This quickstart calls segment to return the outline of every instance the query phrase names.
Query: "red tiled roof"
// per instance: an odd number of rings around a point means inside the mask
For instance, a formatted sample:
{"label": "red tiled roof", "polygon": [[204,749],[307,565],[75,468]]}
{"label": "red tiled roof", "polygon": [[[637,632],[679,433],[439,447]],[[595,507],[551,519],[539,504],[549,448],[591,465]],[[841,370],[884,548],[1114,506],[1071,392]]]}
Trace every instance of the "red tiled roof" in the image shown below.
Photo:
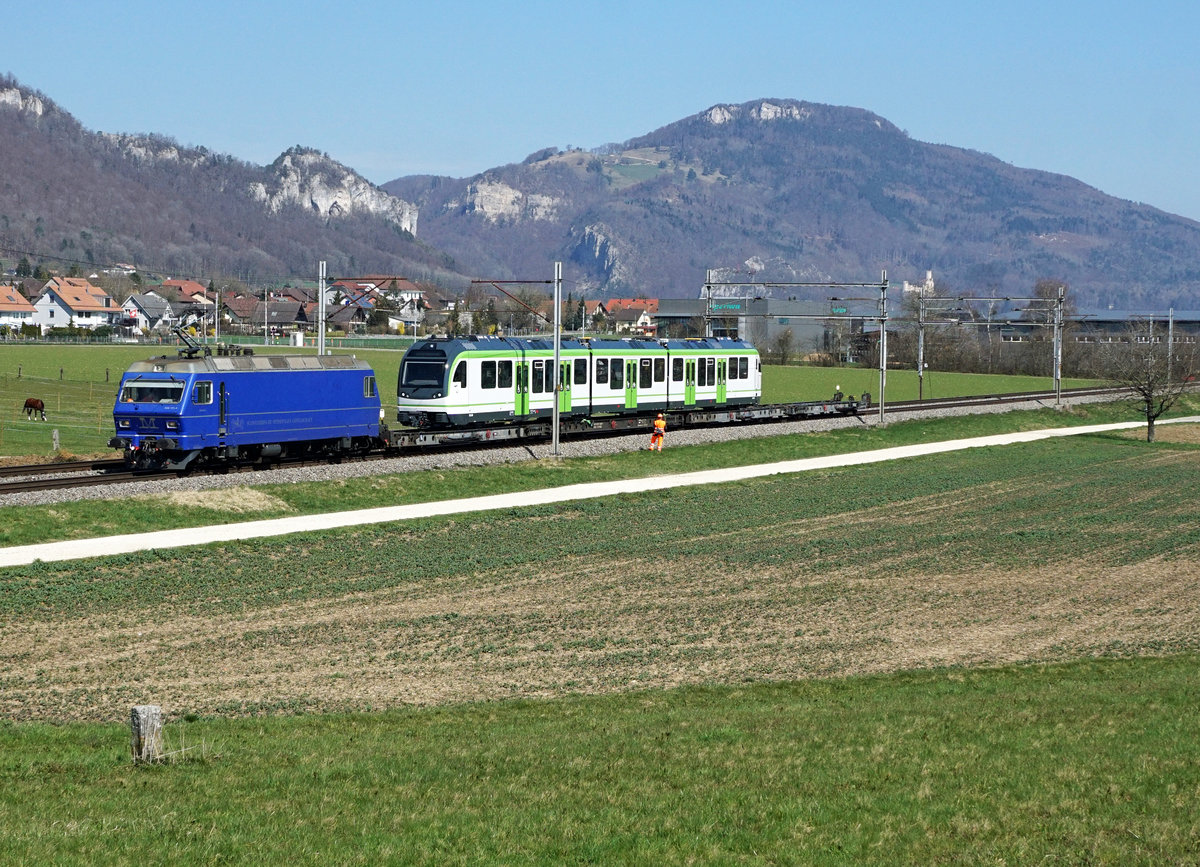
{"label": "red tiled roof", "polygon": [[651,314],[656,314],[658,311],[659,299],[646,299],[642,298],[632,299],[627,298],[623,299],[610,299],[604,303],[608,313],[612,314],[619,310],[635,309],[640,310],[644,310]]}
{"label": "red tiled roof", "polygon": [[207,297],[207,290],[205,286],[196,281],[187,279],[173,279],[163,281],[162,286],[178,289],[182,296],[186,297],[198,294]]}
{"label": "red tiled roof", "polygon": [[0,287],[0,311],[11,312],[22,312],[33,313],[35,308],[31,302],[30,302],[13,287],[5,285]]}

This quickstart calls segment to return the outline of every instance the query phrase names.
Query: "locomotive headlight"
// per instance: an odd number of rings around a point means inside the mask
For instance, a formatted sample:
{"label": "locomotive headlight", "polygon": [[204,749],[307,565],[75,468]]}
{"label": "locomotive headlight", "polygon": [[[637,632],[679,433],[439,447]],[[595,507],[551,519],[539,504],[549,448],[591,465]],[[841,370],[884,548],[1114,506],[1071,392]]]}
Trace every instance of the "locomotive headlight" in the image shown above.
{"label": "locomotive headlight", "polygon": [[176,420],[168,420],[165,425],[166,429],[171,430],[179,430],[180,426],[179,422]]}
{"label": "locomotive headlight", "polygon": [[119,419],[118,424],[118,428],[126,428],[126,429],[131,427],[131,420],[122,418],[124,419]]}

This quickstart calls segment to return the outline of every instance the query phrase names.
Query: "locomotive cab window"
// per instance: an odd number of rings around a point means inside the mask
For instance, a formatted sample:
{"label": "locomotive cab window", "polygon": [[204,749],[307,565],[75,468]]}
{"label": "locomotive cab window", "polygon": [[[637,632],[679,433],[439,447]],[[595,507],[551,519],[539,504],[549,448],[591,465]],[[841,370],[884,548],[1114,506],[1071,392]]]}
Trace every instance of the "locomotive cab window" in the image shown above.
{"label": "locomotive cab window", "polygon": [[365,376],[363,380],[363,396],[366,398],[371,398],[376,396],[376,380],[374,376]]}
{"label": "locomotive cab window", "polygon": [[468,382],[467,375],[467,361],[461,361],[455,368],[452,380],[453,383],[465,388]]}
{"label": "locomotive cab window", "polygon": [[492,360],[486,360],[481,363],[481,380],[480,384],[482,389],[495,389],[497,382],[497,362]]}
{"label": "locomotive cab window", "polygon": [[212,381],[197,381],[194,385],[192,392],[192,405],[207,405],[212,403]]}
{"label": "locomotive cab window", "polygon": [[182,400],[184,384],[177,382],[141,382],[125,386],[122,390],[121,402],[150,403],[178,403]]}
{"label": "locomotive cab window", "polygon": [[410,360],[404,362],[402,374],[401,385],[405,387],[435,386],[442,385],[446,365],[440,360]]}

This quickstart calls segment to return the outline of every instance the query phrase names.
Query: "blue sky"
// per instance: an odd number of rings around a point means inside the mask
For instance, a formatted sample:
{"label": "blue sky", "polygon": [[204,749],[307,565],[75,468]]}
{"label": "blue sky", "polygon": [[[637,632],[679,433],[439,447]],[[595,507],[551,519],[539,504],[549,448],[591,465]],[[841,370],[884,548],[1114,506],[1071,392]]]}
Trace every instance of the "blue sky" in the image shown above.
{"label": "blue sky", "polygon": [[294,144],[316,147],[379,184],[406,174],[471,175],[550,146],[588,148],[637,136],[717,104],[783,97],[875,111],[919,140],[981,150],[1015,165],[1071,175],[1108,193],[1200,220],[1200,111],[1200,4],[1193,1],[1097,2],[791,2],[602,2],[344,2],[253,0],[75,2],[44,0],[7,9],[0,69],[51,98],[91,130],[158,133],[263,165]]}

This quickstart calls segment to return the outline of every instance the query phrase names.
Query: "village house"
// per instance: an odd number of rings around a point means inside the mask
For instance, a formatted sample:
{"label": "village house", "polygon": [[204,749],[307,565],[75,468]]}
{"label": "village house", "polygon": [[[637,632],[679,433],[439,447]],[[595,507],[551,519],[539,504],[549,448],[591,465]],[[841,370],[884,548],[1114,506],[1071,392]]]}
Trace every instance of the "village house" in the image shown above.
{"label": "village house", "polygon": [[168,300],[155,292],[150,291],[145,293],[133,294],[128,297],[122,306],[122,312],[125,320],[123,324],[143,330],[167,331],[180,321]]}
{"label": "village house", "polygon": [[653,337],[657,331],[656,319],[659,303],[657,299],[635,298],[637,299],[609,299],[604,306],[609,320],[617,332],[641,336]]}
{"label": "village house", "polygon": [[35,312],[33,304],[12,285],[0,285],[0,332],[19,331],[23,325],[33,324]]}
{"label": "village house", "polygon": [[162,282],[161,286],[165,289],[177,292],[180,299],[194,303],[210,304],[214,302],[205,286],[195,280],[185,279],[170,279]]}
{"label": "village house", "polygon": [[110,296],[84,278],[70,277],[53,277],[46,283],[33,303],[35,310],[34,323],[40,327],[44,333],[51,329],[71,326],[91,330],[104,326],[112,326],[117,324],[122,314],[121,308],[115,304]]}

